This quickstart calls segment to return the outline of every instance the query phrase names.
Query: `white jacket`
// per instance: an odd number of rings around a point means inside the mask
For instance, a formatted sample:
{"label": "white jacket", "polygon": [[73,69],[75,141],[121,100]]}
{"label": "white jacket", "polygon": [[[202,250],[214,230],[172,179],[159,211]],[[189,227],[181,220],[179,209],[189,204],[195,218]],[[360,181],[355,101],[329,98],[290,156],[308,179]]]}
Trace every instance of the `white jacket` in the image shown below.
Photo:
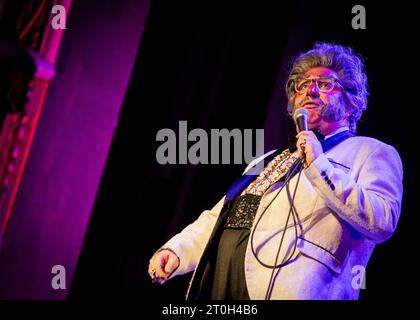
{"label": "white jacket", "polygon": [[[321,155],[301,174],[294,202],[298,217],[298,231],[297,248],[290,263],[276,271],[271,299],[357,299],[359,292],[359,282],[355,280],[357,273],[365,268],[376,244],[389,238],[395,230],[399,218],[403,190],[402,183],[403,170],[400,157],[394,148],[375,139],[366,137],[352,137]],[[274,264],[285,223],[290,207],[286,192],[274,186],[264,194],[254,220],[252,243],[259,259],[268,264]],[[198,219],[168,241],[163,247],[170,247],[180,257],[180,265],[171,277],[192,271],[196,268],[223,205],[224,197],[210,210],[204,211]],[[264,299],[272,270],[261,265],[252,253],[250,236],[245,257],[245,276],[250,299]],[[278,263],[292,251],[295,243],[295,228],[291,217],[285,232],[284,242],[280,252]],[[290,182],[290,188],[292,195],[299,175],[295,175]],[[267,206],[267,209],[258,225],[255,224]]]}

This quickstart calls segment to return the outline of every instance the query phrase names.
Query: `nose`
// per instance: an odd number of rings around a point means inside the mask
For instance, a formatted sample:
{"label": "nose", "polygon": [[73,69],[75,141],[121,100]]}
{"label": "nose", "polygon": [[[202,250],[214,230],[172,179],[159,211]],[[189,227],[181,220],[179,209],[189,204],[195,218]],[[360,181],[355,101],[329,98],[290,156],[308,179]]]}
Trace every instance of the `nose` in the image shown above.
{"label": "nose", "polygon": [[319,91],[316,81],[313,81],[309,87],[308,88],[306,94],[312,97],[318,97],[319,95]]}

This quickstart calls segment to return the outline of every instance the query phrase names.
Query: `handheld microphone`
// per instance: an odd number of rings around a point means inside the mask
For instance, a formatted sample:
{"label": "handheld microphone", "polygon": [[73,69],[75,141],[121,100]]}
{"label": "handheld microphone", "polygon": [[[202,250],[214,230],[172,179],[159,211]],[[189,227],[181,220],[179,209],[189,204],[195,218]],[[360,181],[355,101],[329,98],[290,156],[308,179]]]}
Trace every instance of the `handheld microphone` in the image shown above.
{"label": "handheld microphone", "polygon": [[294,113],[293,118],[298,128],[298,132],[302,131],[306,131],[308,130],[308,126],[309,112],[304,108],[297,108]]}

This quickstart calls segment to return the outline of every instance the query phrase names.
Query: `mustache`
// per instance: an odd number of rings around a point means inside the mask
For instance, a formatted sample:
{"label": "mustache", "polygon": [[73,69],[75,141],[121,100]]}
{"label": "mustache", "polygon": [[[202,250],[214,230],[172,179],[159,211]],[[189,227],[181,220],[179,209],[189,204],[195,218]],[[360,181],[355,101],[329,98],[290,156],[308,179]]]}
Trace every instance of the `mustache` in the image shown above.
{"label": "mustache", "polygon": [[322,101],[312,100],[305,100],[300,103],[299,107],[304,107],[306,103],[307,104],[316,104],[318,106],[324,107],[325,105]]}

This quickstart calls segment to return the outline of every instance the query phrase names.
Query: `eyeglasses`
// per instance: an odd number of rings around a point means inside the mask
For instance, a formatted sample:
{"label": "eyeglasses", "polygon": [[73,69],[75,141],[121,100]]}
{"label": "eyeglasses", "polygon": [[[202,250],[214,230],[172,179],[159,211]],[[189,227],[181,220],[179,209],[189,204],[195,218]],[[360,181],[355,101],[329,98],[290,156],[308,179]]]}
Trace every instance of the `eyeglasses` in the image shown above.
{"label": "eyeglasses", "polygon": [[341,86],[338,79],[329,77],[321,77],[319,78],[314,78],[302,79],[295,82],[294,86],[296,93],[302,94],[303,93],[307,91],[307,90],[312,84],[315,80],[318,90],[323,93],[328,93],[332,91],[337,83]]}

